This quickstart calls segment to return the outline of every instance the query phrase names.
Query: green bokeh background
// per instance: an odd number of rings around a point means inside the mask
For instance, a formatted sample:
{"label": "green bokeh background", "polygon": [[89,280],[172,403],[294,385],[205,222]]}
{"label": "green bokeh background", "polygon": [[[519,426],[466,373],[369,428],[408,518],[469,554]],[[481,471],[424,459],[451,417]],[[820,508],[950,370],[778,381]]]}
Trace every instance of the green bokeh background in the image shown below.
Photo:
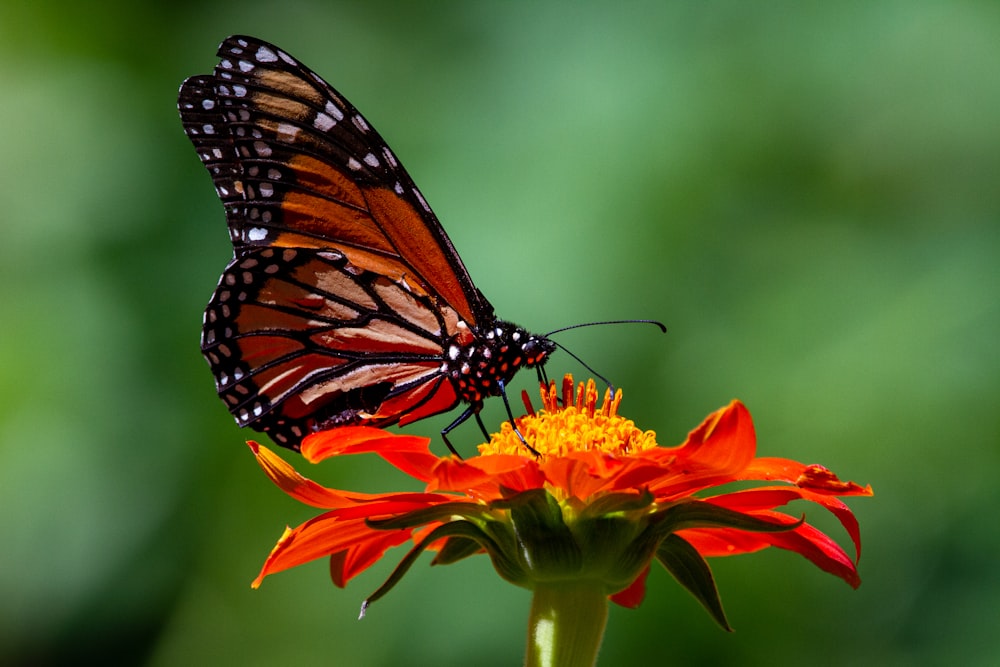
{"label": "green bokeh background", "polygon": [[[671,444],[733,396],[743,398],[755,416],[761,453],[826,464],[845,478],[875,485],[876,498],[854,500],[865,544],[858,592],[792,554],[774,551],[712,562],[735,634],[725,634],[663,571],[653,571],[647,600],[638,611],[613,609],[600,664],[997,665],[1000,432],[997,328],[1000,321],[1000,5],[994,2],[700,3],[244,2],[6,3],[0,9],[0,213],[4,217],[0,247],[0,541],[0,664],[299,665],[512,665],[520,663],[530,594],[500,582],[485,557],[438,569],[423,561],[359,623],[358,605],[387,575],[400,552],[338,591],[320,562],[275,576],[254,592],[248,585],[282,529],[314,513],[285,497],[260,474],[215,391],[198,347],[201,312],[230,253],[222,209],[175,116],[176,89],[185,76],[210,71],[220,39],[241,31],[276,42],[315,69],[349,97],[387,137],[443,221],[478,283],[502,315],[538,331],[595,319],[654,317],[669,323],[668,337],[640,327],[595,328],[560,335],[559,340],[626,389],[624,412]],[[339,461],[305,471],[325,483],[373,491],[399,487],[366,461]],[[584,371],[564,354],[551,361],[551,374]],[[455,438],[470,450],[478,434],[470,425]],[[438,418],[408,429],[433,434],[445,421]],[[494,404],[486,422],[502,419]]]}

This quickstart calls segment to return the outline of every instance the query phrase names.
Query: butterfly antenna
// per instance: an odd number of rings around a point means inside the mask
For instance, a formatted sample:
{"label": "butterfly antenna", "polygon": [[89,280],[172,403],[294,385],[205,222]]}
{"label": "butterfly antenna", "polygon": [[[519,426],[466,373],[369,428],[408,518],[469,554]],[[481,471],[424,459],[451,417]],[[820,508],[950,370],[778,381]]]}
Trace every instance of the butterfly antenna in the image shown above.
{"label": "butterfly antenna", "polygon": [[[628,320],[611,320],[582,323],[568,326],[556,329],[544,334],[544,338],[550,338],[554,334],[574,329],[602,325],[633,324],[652,324],[658,327],[663,333],[667,333],[667,327],[660,321],[648,319],[630,319]],[[614,386],[608,379],[599,373],[579,357],[564,346],[553,340],[551,342],[557,347],[565,352],[573,358],[589,371],[597,378],[604,382],[613,393],[614,391]],[[539,370],[540,376],[543,371]]]}
{"label": "butterfly antenna", "polygon": [[574,329],[602,325],[635,324],[652,324],[660,328],[661,332],[666,333],[667,329],[666,325],[656,320],[646,319],[632,319],[628,320],[619,320],[599,321],[576,324],[556,329],[543,335],[547,338],[554,334]]}
{"label": "butterfly antenna", "polygon": [[614,393],[614,386],[606,377],[599,373],[588,364],[585,362],[578,356],[561,344],[555,341],[550,341],[556,346],[574,359],[590,372],[597,378],[607,385],[610,390]]}

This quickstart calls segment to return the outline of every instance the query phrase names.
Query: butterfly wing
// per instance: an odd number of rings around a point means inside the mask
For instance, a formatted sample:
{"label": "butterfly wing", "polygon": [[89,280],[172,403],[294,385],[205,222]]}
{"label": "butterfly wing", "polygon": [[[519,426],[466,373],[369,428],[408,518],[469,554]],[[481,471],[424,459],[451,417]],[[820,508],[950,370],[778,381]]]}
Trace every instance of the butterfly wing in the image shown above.
{"label": "butterfly wing", "polygon": [[217,54],[222,58],[213,75],[190,78],[181,86],[179,105],[184,127],[213,178],[226,209],[228,224],[237,257],[251,247],[338,248],[356,266],[397,279],[403,278],[454,307],[470,323],[492,316],[492,308],[477,289],[434,213],[384,140],[355,107],[318,76],[279,48],[251,37],[233,36],[221,43]]}
{"label": "butterfly wing", "polygon": [[267,432],[277,443],[295,448],[307,432],[347,423],[390,424],[404,417],[409,421],[450,409],[459,401],[451,383],[442,372],[442,333],[457,329],[458,315],[451,309],[438,307],[434,300],[380,274],[356,269],[341,252],[277,248],[254,248],[230,263],[205,313],[202,350],[216,374],[218,392],[241,426],[249,425]]}
{"label": "butterfly wing", "polygon": [[344,423],[403,423],[452,408],[460,398],[441,372],[447,341],[494,320],[492,307],[475,286],[435,215],[385,142],[356,109],[323,80],[277,47],[249,37],[233,36],[218,48],[221,60],[213,75],[191,77],[180,87],[179,106],[184,128],[209,172],[225,208],[234,254],[206,311],[202,348],[216,376],[218,392],[240,424],[266,431],[281,444],[295,448],[306,431]]}

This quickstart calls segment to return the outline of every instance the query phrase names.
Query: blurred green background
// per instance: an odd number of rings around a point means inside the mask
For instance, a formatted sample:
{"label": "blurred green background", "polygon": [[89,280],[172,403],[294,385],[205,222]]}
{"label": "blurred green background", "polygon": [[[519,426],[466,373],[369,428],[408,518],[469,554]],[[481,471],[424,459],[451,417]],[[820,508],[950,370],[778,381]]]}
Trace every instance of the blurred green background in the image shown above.
{"label": "blurred green background", "polygon": [[[218,42],[241,31],[276,42],[324,76],[366,114],[402,158],[500,315],[540,331],[594,319],[655,317],[670,325],[667,337],[640,327],[595,328],[563,334],[559,340],[626,389],[624,412],[670,445],[735,395],[755,414],[760,453],[825,464],[845,478],[874,485],[876,498],[853,500],[865,538],[858,592],[792,554],[774,551],[712,562],[735,634],[727,635],[662,571],[653,571],[647,600],[638,611],[613,609],[600,664],[997,665],[998,528],[1000,257],[1000,6],[995,2],[702,3],[244,2],[4,3],[0,9],[0,168],[2,344],[0,348],[0,664],[301,665],[515,665],[521,661],[529,594],[499,581],[485,558],[429,569],[427,557],[359,623],[357,608],[403,555],[398,551],[342,591],[331,586],[322,561],[271,578],[256,592],[248,585],[285,524],[295,525],[314,513],[284,496],[260,474],[215,390],[198,348],[201,313],[231,252],[221,206],[178,121],[174,99],[182,78],[212,69]],[[374,491],[394,487],[363,461],[339,461],[304,471],[324,483]],[[585,372],[563,353],[550,362],[550,375]],[[470,451],[478,436],[470,425],[455,436]],[[442,418],[408,430],[435,434]],[[487,423],[500,422],[500,406],[491,405]]]}

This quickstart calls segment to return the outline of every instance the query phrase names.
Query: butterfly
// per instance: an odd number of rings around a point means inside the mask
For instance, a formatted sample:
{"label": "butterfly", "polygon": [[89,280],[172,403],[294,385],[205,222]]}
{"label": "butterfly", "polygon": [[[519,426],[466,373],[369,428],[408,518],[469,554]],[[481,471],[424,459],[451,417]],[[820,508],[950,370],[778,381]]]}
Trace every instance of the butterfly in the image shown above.
{"label": "butterfly", "polygon": [[557,344],[495,316],[493,307],[477,288],[441,224],[391,149],[358,110],[319,76],[273,44],[245,36],[231,36],[220,45],[214,73],[188,78],[180,87],[178,106],[184,129],[211,176],[224,208],[234,252],[205,311],[200,347],[214,374],[217,391],[239,425],[267,433],[277,444],[296,450],[307,434],[343,425],[402,425],[449,410],[461,403],[467,407],[442,433],[450,450],[447,433],[474,415],[485,434],[479,412],[486,398],[505,394],[506,384],[521,368],[542,368]]}

